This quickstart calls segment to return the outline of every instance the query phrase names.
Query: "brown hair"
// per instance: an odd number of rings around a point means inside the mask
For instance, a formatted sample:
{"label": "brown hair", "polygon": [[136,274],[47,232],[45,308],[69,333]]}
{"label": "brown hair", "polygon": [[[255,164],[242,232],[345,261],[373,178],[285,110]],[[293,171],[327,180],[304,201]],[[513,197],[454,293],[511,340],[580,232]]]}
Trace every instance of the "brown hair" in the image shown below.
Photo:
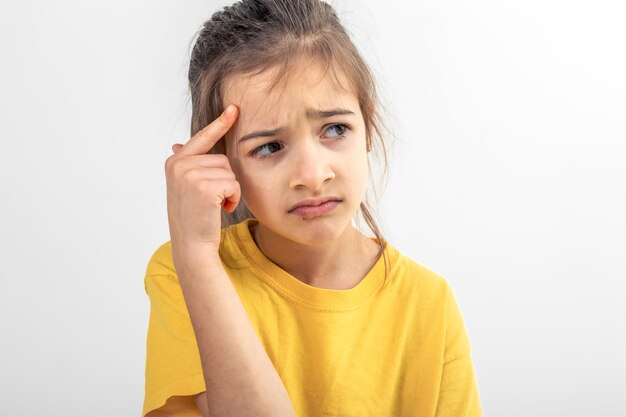
{"label": "brown hair", "polygon": [[[236,74],[249,73],[258,74],[271,67],[279,67],[273,86],[293,69],[296,62],[303,57],[314,58],[325,64],[338,81],[337,73],[341,73],[350,81],[358,99],[365,124],[367,147],[383,153],[383,178],[387,171],[387,153],[383,137],[384,125],[380,113],[380,105],[372,74],[330,5],[319,0],[242,0],[213,14],[200,31],[192,51],[188,75],[192,105],[191,136],[195,134],[219,116],[224,108],[222,89],[227,78]],[[222,228],[253,216],[242,201],[233,213],[222,212]],[[377,239],[382,251],[384,247],[384,241],[380,230],[365,201],[360,204],[361,215]],[[221,140],[210,152],[215,153],[226,153]]]}

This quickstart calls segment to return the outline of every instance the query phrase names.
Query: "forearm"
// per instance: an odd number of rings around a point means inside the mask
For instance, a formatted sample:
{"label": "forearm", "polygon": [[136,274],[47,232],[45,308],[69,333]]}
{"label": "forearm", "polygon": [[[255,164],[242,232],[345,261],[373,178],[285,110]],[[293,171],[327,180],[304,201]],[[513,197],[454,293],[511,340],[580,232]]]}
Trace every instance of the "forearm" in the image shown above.
{"label": "forearm", "polygon": [[223,267],[217,254],[207,257],[207,251],[198,249],[185,250],[183,255],[175,256],[177,271],[198,344],[206,384],[208,404],[211,416],[296,416],[286,390],[280,378],[255,332],[238,295]]}

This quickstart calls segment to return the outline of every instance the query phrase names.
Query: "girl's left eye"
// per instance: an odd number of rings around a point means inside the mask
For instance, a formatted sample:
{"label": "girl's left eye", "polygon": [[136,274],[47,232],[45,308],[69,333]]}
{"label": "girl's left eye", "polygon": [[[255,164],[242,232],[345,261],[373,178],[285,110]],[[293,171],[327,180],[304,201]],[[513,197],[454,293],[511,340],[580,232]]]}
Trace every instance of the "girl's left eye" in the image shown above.
{"label": "girl's left eye", "polygon": [[334,132],[334,136],[330,136],[331,138],[340,139],[344,138],[346,131],[350,128],[345,124],[336,124],[329,126],[326,130],[326,132]]}

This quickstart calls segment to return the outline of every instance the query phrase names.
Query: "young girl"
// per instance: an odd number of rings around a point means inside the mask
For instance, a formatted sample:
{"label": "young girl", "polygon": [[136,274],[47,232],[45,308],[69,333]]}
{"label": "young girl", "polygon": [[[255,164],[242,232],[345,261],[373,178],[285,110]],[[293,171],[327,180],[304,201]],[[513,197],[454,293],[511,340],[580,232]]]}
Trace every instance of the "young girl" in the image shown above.
{"label": "young girl", "polygon": [[[374,86],[370,72],[329,5],[318,0],[243,0],[214,14],[201,31],[192,52],[189,74],[192,102],[191,139],[184,145],[177,144],[165,164],[170,240],[156,250],[147,267],[145,286],[151,305],[147,345],[146,385],[143,416],[482,416],[470,351],[470,344],[455,297],[447,281],[400,253],[383,239],[364,202],[370,152],[383,147]],[[353,226],[353,219],[362,214],[376,238],[368,237]]]}

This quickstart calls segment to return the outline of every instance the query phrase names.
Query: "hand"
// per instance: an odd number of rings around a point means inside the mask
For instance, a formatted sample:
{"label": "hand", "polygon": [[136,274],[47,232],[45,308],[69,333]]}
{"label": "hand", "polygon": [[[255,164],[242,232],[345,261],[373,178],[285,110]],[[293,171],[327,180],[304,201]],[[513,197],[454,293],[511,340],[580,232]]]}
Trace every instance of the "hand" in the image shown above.
{"label": "hand", "polygon": [[237,106],[230,104],[219,117],[196,134],[184,145],[176,144],[172,147],[174,154],[166,160],[165,167],[167,190],[167,204],[169,225],[172,244],[187,247],[197,245],[218,251],[221,237],[221,208],[231,213],[239,203],[241,193],[240,188],[226,156],[222,154],[206,154],[237,120],[238,112]]}

